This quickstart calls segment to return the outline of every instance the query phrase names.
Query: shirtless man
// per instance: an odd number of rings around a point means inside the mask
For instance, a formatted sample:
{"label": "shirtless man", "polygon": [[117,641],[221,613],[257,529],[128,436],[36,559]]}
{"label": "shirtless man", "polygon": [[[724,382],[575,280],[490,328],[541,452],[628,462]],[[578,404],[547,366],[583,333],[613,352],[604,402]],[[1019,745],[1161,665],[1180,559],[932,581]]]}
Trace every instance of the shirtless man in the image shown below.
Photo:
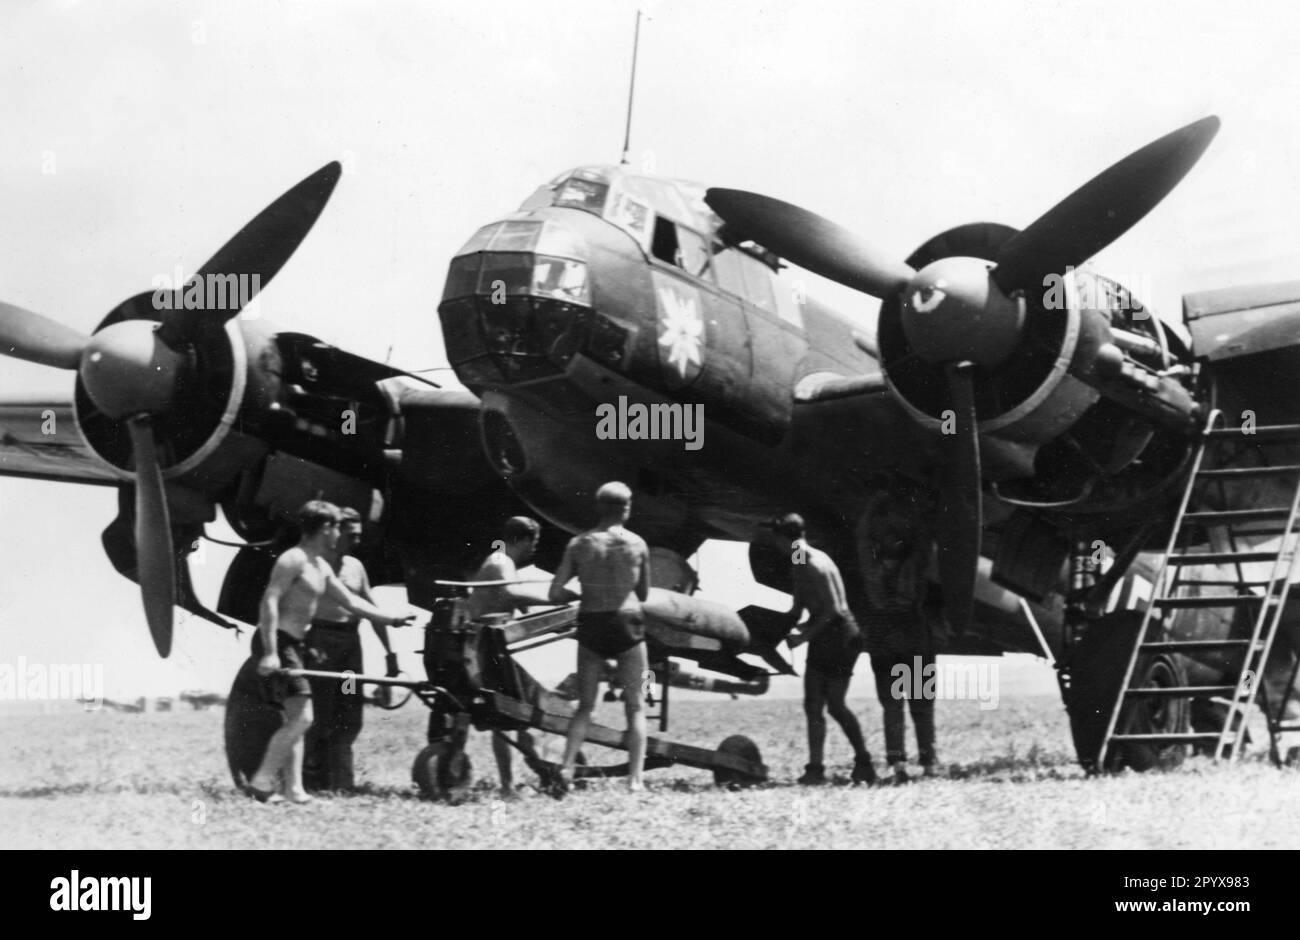
{"label": "shirtless man", "polygon": [[[634,792],[644,789],[642,778],[646,745],[643,687],[648,670],[641,604],[649,595],[649,554],[646,542],[623,527],[630,514],[632,494],[626,484],[611,482],[601,486],[596,495],[600,521],[596,527],[570,540],[548,595],[554,604],[580,600],[577,634],[578,707],[569,728],[559,784],[561,794],[571,786],[577,754],[587,734],[606,660],[616,659],[624,691],[629,761],[628,788]],[[581,583],[581,596],[563,586],[575,575]]]}
{"label": "shirtless man", "polygon": [[[307,788],[315,790],[348,791],[355,789],[353,746],[362,729],[364,714],[364,698],[357,689],[340,679],[310,679],[314,722],[304,738],[304,775]],[[322,597],[306,639],[308,658],[314,670],[359,673],[364,672],[359,618],[327,595]],[[339,535],[336,546],[324,556],[339,579],[350,593],[369,603],[374,603],[367,573],[360,560],[352,554],[360,547],[363,526],[360,514],[350,507],[341,507]],[[373,623],[372,627],[385,652],[388,676],[397,676],[398,667],[385,624]]]}
{"label": "shirtless man", "polygon": [[[302,738],[312,722],[311,689],[305,677],[285,677],[278,674],[280,669],[304,669],[303,640],[322,596],[328,596],[353,614],[382,625],[405,626],[413,617],[388,615],[348,591],[338,579],[325,557],[336,546],[339,536],[340,512],[329,502],[311,501],[299,509],[300,542],[277,559],[261,603],[258,630],[253,640],[253,655],[259,657],[257,672],[268,679],[272,699],[282,699],[286,719],[270,740],[260,767],[249,782],[250,794],[264,803],[286,798],[296,803],[311,802],[302,782]],[[283,796],[276,792],[283,781]]]}
{"label": "shirtless man", "polygon": [[[485,560],[472,579],[476,581],[511,581],[516,579],[519,566],[527,564],[534,555],[541,527],[532,517],[516,516],[506,520],[496,549]],[[509,613],[550,602],[513,585],[474,588],[468,600],[468,613],[474,620],[493,613]],[[511,748],[504,732],[493,732],[492,742],[499,775],[502,795],[508,799],[515,797]],[[526,753],[533,753],[533,740],[526,730],[519,730],[517,740]]]}
{"label": "shirtless man", "polygon": [[763,525],[791,541],[793,565],[792,587],[793,605],[788,615],[792,624],[797,624],[805,609],[810,617],[802,629],[790,634],[786,641],[791,649],[806,642],[809,646],[805,669],[805,708],[810,760],[798,782],[805,785],[825,783],[824,746],[826,731],[825,711],[838,722],[853,747],[855,759],[851,780],[855,783],[875,784],[876,773],[858,722],[845,702],[853,669],[860,651],[860,632],[849,609],[841,575],[835,563],[826,553],[812,547],[806,541],[804,519],[796,513],[787,513]]}

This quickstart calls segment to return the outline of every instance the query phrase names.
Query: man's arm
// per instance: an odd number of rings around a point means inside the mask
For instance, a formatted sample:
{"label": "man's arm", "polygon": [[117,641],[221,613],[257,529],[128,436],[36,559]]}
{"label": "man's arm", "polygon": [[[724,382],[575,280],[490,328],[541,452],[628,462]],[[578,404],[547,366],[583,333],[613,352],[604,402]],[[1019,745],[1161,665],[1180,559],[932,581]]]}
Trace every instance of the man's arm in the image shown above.
{"label": "man's arm", "polygon": [[554,604],[565,604],[580,599],[580,595],[566,588],[567,582],[573,578],[576,572],[573,556],[575,541],[570,539],[548,592],[548,599]]}
{"label": "man's arm", "polygon": [[[515,581],[518,577],[518,572],[513,562],[503,555],[494,554],[486,560],[475,576],[475,580],[488,581]],[[497,588],[490,589],[476,588],[475,590],[492,590],[501,592],[496,597],[504,596],[513,609],[523,610],[531,606],[543,606],[551,602],[538,597],[535,593],[530,594],[524,587],[511,584],[504,584]]]}
{"label": "man's arm", "polygon": [[643,543],[642,550],[641,565],[641,569],[636,589],[636,593],[639,600],[643,603],[648,599],[648,593],[650,582],[650,565],[648,548]]}
{"label": "man's arm", "polygon": [[[815,602],[807,605],[810,611],[814,609],[821,611],[818,615],[810,619],[800,630],[798,634],[787,638],[787,643],[791,649],[803,642],[811,642],[832,623],[839,611],[833,592],[830,587],[828,573],[818,568],[811,568],[812,583],[805,586],[814,596]],[[796,598],[796,609],[801,606]]]}
{"label": "man's arm", "polygon": [[[363,565],[357,562],[357,566],[360,571],[360,586],[355,595],[373,606],[375,602],[371,592],[371,585]],[[376,636],[379,640],[387,655],[391,655],[392,651],[387,624],[373,620],[369,621]]]}
{"label": "man's arm", "polygon": [[258,668],[259,673],[264,674],[279,668],[277,637],[280,600],[304,569],[301,553],[291,550],[281,555],[275,563],[260,605],[258,630],[262,640],[263,652]]}
{"label": "man's arm", "polygon": [[326,594],[354,615],[368,619],[374,624],[404,626],[413,619],[413,615],[393,616],[385,614],[372,604],[358,597],[346,588],[333,572],[326,567]]}

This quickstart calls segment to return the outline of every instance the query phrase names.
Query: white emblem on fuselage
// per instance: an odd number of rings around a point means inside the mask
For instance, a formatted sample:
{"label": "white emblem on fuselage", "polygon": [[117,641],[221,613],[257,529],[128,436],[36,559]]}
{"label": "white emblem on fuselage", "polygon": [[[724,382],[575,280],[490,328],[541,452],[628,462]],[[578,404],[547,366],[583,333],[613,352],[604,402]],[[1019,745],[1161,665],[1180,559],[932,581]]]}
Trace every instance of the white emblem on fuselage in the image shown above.
{"label": "white emblem on fuselage", "polygon": [[700,366],[702,362],[701,348],[704,325],[697,308],[697,299],[693,297],[683,297],[670,288],[659,288],[659,293],[663,314],[659,344],[668,349],[667,362],[675,368],[683,379],[687,377],[690,365]]}

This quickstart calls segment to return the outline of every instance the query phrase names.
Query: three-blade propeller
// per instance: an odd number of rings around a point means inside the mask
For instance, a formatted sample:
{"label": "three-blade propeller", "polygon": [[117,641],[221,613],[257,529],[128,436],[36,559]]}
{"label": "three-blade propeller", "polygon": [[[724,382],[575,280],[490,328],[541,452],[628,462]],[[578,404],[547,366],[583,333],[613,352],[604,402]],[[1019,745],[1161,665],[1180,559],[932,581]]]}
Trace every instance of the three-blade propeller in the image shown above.
{"label": "three-blade propeller", "polygon": [[941,451],[940,482],[943,508],[938,525],[939,565],[947,615],[955,630],[962,633],[971,622],[983,524],[980,453],[974,389],[980,370],[998,364],[1013,352],[1020,336],[1025,308],[1014,295],[1046,287],[1045,279],[1080,265],[1129,230],[1173,189],[1202,155],[1219,128],[1219,118],[1210,116],[1174,131],[1127,156],[1080,187],[1001,247],[992,266],[964,279],[962,270],[936,262],[919,272],[870,246],[850,231],[807,210],[767,196],[731,189],[709,189],[705,199],[736,239],[750,239],[803,268],[877,298],[900,297],[904,328],[919,358],[942,368],[947,377],[956,433],[946,436]]}
{"label": "three-blade propeller", "polygon": [[[283,194],[246,225],[203,265],[196,276],[203,286],[216,276],[227,279],[222,291],[200,291],[201,304],[177,303],[157,312],[161,321],[130,319],[112,321],[88,337],[40,314],[0,302],[0,354],[56,368],[77,371],[89,397],[106,417],[126,424],[132,446],[135,472],[134,531],[138,581],[151,634],[160,655],[167,658],[171,650],[176,589],[176,563],[155,419],[169,412],[191,361],[186,347],[203,341],[206,329],[223,326],[279,272],[318,219],[342,173],[339,163],[332,161]],[[214,296],[221,299],[220,305],[206,306]]]}

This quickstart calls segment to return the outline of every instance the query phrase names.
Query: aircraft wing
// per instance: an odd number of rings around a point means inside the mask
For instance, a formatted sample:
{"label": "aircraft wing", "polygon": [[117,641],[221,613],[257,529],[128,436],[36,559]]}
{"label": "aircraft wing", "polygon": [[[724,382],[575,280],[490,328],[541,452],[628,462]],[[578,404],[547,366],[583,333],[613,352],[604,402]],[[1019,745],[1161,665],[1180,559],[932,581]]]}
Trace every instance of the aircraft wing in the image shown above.
{"label": "aircraft wing", "polygon": [[112,486],[120,482],[105,465],[93,456],[77,427],[71,402],[45,398],[0,400],[0,475]]}

